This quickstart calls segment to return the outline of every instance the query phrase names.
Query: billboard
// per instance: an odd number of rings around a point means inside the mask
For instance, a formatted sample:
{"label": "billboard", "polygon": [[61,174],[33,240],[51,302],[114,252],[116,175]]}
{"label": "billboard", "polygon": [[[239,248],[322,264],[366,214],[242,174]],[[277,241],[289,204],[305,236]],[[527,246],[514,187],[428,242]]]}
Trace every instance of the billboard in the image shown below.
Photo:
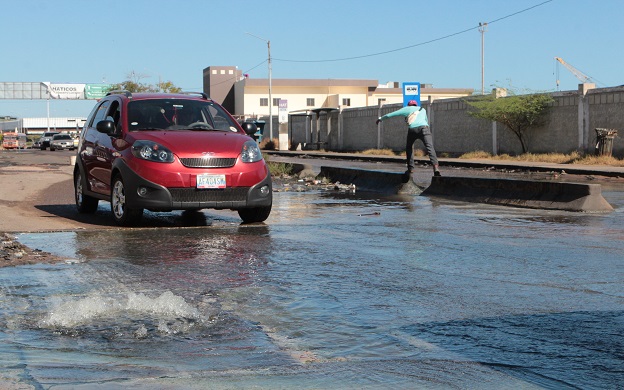
{"label": "billboard", "polygon": [[409,100],[416,100],[419,106],[421,105],[420,96],[420,82],[403,82],[403,106],[407,106]]}
{"label": "billboard", "polygon": [[50,98],[55,99],[84,99],[84,94],[85,84],[55,84],[47,82],[42,82],[47,88]]}

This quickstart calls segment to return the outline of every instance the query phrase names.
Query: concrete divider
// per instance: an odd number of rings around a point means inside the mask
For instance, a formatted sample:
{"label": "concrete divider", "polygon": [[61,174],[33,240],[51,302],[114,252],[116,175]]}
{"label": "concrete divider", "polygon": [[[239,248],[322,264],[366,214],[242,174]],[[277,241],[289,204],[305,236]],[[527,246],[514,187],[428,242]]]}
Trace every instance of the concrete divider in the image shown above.
{"label": "concrete divider", "polygon": [[343,184],[355,184],[357,191],[373,192],[391,194],[408,194],[438,197],[469,202],[474,202],[518,207],[586,212],[608,212],[613,211],[613,207],[603,198],[600,184],[591,184],[490,178],[456,177],[445,176],[439,177],[432,177],[431,185],[424,190],[400,173],[322,166],[318,177],[326,178],[333,182],[339,182]]}
{"label": "concrete divider", "polygon": [[443,197],[450,199],[508,206],[586,212],[608,212],[613,211],[613,207],[603,198],[600,184],[590,184],[557,182],[483,178],[457,177],[442,176],[444,177],[433,177],[431,185],[423,191],[422,195]]}
{"label": "concrete divider", "polygon": [[333,182],[339,182],[343,184],[355,184],[357,191],[373,192],[391,194],[410,194],[417,195],[421,193],[422,189],[411,180],[407,180],[403,174],[399,173],[376,171],[333,167],[321,166],[321,170],[318,177],[322,178],[326,178]]}

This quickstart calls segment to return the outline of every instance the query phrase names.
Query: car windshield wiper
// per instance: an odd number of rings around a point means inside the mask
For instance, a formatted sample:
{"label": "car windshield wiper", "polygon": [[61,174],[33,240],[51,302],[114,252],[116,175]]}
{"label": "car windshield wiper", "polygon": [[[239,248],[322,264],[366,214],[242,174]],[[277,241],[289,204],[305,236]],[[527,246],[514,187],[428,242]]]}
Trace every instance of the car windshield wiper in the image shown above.
{"label": "car windshield wiper", "polygon": [[136,131],[151,131],[155,130],[157,131],[161,131],[165,130],[165,129],[153,127],[141,127],[133,130]]}

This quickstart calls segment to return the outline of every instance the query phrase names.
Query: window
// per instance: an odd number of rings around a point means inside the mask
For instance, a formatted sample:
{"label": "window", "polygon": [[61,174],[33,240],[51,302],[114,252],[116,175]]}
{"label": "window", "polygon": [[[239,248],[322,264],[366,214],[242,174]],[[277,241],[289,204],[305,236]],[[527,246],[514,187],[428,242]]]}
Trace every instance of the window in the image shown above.
{"label": "window", "polygon": [[280,98],[273,98],[272,101],[273,99],[273,104],[271,104],[275,107],[280,105],[279,104]]}
{"label": "window", "polygon": [[108,108],[111,103],[109,100],[106,100],[98,107],[93,119],[89,126],[91,126],[95,127],[99,121],[101,121],[105,119]]}
{"label": "window", "polygon": [[315,99],[313,98],[307,98],[306,101],[306,105],[309,107],[314,107],[315,105]]}
{"label": "window", "polygon": [[260,106],[265,107],[269,106],[268,105],[268,98],[260,98]]}
{"label": "window", "polygon": [[342,105],[345,106],[349,106],[351,105],[350,98],[343,98],[342,101]]}

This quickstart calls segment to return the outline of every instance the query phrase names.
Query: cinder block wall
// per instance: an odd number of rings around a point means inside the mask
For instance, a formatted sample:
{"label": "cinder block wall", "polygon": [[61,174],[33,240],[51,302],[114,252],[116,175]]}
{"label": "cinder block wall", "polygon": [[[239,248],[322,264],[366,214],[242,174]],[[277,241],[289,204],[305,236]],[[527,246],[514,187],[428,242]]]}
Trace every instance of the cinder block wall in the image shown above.
{"label": "cinder block wall", "polygon": [[[526,132],[526,140],[530,153],[568,153],[577,150],[593,153],[596,143],[595,128],[607,128],[619,130],[613,144],[613,154],[617,157],[624,158],[624,86],[611,88],[591,89],[584,96],[578,91],[552,92],[554,101],[546,113],[542,124]],[[380,130],[375,123],[377,117],[400,108],[402,104],[394,104],[381,107],[352,108],[322,114],[318,117],[313,113],[309,116],[290,116],[291,145],[307,149],[319,149],[348,152],[379,148],[391,149],[399,152],[404,151],[405,144],[406,124],[403,118],[392,118],[383,122]],[[431,103],[423,102],[423,107],[428,111],[436,152],[457,155],[473,151],[480,151],[517,154],[523,152],[516,135],[502,125],[471,117],[467,114],[468,106],[463,98],[438,100]],[[306,119],[308,134],[306,139]]]}

